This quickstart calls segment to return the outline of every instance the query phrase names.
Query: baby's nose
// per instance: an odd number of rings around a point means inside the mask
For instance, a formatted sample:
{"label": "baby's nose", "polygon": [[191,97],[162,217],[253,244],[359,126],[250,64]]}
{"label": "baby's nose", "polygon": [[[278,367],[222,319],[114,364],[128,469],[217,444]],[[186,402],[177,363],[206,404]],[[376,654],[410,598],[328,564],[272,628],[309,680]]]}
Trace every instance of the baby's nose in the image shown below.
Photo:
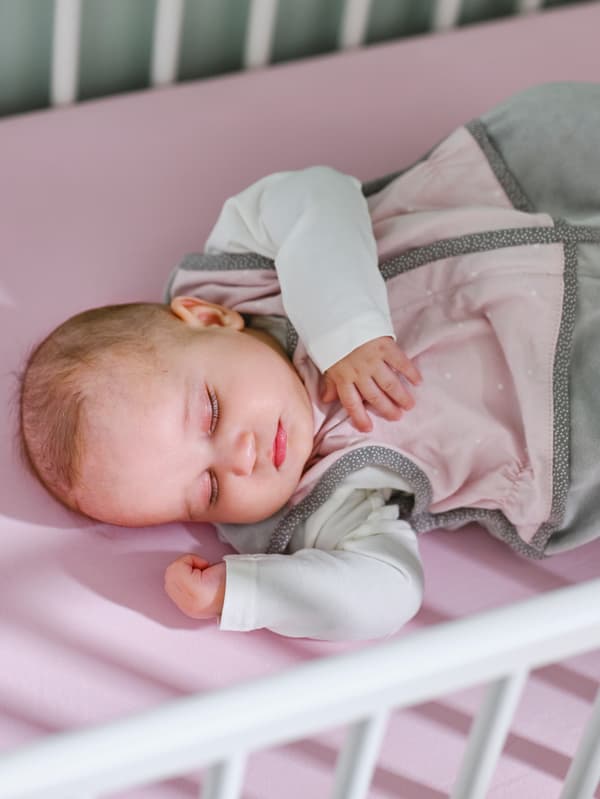
{"label": "baby's nose", "polygon": [[251,474],[254,468],[256,460],[256,442],[254,434],[250,432],[245,432],[240,434],[233,449],[231,464],[231,468],[234,474],[241,476],[247,476]]}

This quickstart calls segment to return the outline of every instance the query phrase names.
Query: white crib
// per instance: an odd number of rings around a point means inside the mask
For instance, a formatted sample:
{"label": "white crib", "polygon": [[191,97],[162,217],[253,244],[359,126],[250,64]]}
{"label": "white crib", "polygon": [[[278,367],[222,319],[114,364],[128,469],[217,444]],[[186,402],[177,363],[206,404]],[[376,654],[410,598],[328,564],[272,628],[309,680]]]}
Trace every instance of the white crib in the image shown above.
{"label": "white crib", "polygon": [[[310,735],[324,728],[351,723],[335,772],[331,799],[359,799],[368,795],[370,780],[391,709],[421,702],[474,683],[489,682],[485,698],[473,725],[465,755],[451,793],[452,799],[477,799],[485,796],[529,670],[600,646],[600,578],[509,606],[430,628],[397,641],[381,644],[357,653],[320,660],[274,677],[240,685],[217,693],[186,698],[119,722],[78,733],[61,735],[0,759],[1,799],[93,799],[117,790],[168,777],[202,766],[208,766],[201,799],[234,799],[241,796],[245,759],[251,750]],[[560,795],[560,799],[592,799],[600,778],[600,691]],[[208,730],[197,719],[210,719]]]}

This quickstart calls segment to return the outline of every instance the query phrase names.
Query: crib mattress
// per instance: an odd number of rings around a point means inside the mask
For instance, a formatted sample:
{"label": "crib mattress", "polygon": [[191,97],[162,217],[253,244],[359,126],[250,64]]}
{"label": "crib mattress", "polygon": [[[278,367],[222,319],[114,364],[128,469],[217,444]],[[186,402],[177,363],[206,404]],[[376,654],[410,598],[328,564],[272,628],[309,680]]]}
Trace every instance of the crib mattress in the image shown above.
{"label": "crib mattress", "polygon": [[[558,10],[240,74],[81,104],[73,108],[32,113],[0,122],[0,219],[2,395],[9,412],[2,420],[0,507],[0,749],[15,747],[48,734],[114,719],[181,695],[208,690],[279,671],[304,660],[372,645],[283,639],[267,631],[223,633],[212,622],[195,622],[180,615],[161,590],[164,567],[182,552],[195,551],[212,561],[230,550],[217,540],[211,526],[176,524],[133,530],[86,521],[59,506],[23,471],[14,443],[14,376],[30,347],[65,317],[85,308],[112,302],[159,299],[168,274],[182,254],[200,249],[224,199],[267,172],[325,163],[366,180],[410,163],[455,127],[523,88],[551,80],[600,80],[596,32],[600,24],[599,2]],[[596,576],[600,571],[600,540],[560,557],[540,562],[525,561],[473,526],[460,532],[434,531],[421,539],[427,582],[423,609],[402,632],[483,610]],[[600,655],[594,654],[535,672],[526,690],[489,796],[555,796],[598,686]],[[481,691],[473,689],[393,715],[370,796],[440,799],[449,791]],[[326,793],[341,731],[250,757],[246,796],[320,796]],[[198,781],[192,776],[121,794],[126,799],[175,799],[193,795]]]}

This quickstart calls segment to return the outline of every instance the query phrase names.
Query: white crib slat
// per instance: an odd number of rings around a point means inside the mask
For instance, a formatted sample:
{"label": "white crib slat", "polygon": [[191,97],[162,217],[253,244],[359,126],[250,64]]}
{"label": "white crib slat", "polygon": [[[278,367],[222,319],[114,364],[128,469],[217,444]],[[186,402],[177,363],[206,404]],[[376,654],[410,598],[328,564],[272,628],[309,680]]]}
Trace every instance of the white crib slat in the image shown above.
{"label": "white crib slat", "polygon": [[241,793],[247,755],[238,753],[229,758],[214,765],[207,769],[203,784],[203,788],[200,795],[201,799],[239,799]]}
{"label": "white crib slat", "polygon": [[587,724],[573,760],[569,769],[560,799],[592,799],[594,792],[600,781],[600,691],[599,691],[589,720]]}
{"label": "white crib slat", "polygon": [[338,39],[338,45],[340,49],[346,49],[360,46],[365,40],[371,5],[372,0],[346,0],[344,7],[340,24],[340,29]]}
{"label": "white crib slat", "polygon": [[272,45],[278,5],[278,0],[251,0],[247,25],[244,56],[244,66],[249,69],[266,66],[271,60]]}
{"label": "white crib slat", "polygon": [[333,790],[331,799],[363,799],[367,794],[383,737],[386,729],[389,713],[386,709],[352,725],[346,739],[345,745],[338,759]]}
{"label": "white crib slat", "polygon": [[512,718],[528,674],[528,670],[519,670],[508,677],[497,680],[490,685],[471,731],[459,775],[451,794],[451,799],[483,799],[487,796],[493,773],[511,723]]}
{"label": "white crib slat", "polygon": [[151,82],[153,86],[171,85],[176,80],[177,76],[184,5],[183,0],[157,0],[154,23],[153,46],[151,68]]}
{"label": "white crib slat", "polygon": [[432,30],[437,31],[442,31],[451,29],[457,26],[459,20],[462,4],[462,0],[436,0],[433,11],[432,20]]}
{"label": "white crib slat", "polygon": [[533,12],[539,10],[543,7],[544,0],[517,0],[516,7],[515,9],[517,13],[528,13]]}
{"label": "white crib slat", "polygon": [[52,106],[62,106],[70,104],[76,100],[78,79],[80,36],[81,0],[55,0],[54,7],[50,98]]}

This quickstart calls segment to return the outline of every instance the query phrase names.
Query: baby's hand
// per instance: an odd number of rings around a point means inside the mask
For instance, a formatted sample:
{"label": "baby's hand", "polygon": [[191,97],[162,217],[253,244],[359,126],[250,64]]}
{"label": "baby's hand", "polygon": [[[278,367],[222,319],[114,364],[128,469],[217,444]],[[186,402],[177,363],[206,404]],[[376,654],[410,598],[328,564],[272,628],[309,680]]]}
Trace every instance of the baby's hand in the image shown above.
{"label": "baby's hand", "polygon": [[209,619],[221,614],[224,600],[226,576],[226,563],[222,562],[211,565],[208,561],[193,554],[186,554],[169,565],[165,573],[165,591],[182,612],[195,619]]}
{"label": "baby's hand", "polygon": [[414,385],[418,385],[422,379],[420,373],[412,362],[389,336],[375,338],[358,347],[327,369],[324,375],[324,384],[321,394],[322,401],[331,402],[338,397],[357,429],[364,432],[372,431],[372,423],[363,404],[363,400],[369,402],[375,411],[388,420],[398,420],[402,415],[401,408],[408,409],[414,407],[414,400],[406,389],[398,373],[402,374]]}

